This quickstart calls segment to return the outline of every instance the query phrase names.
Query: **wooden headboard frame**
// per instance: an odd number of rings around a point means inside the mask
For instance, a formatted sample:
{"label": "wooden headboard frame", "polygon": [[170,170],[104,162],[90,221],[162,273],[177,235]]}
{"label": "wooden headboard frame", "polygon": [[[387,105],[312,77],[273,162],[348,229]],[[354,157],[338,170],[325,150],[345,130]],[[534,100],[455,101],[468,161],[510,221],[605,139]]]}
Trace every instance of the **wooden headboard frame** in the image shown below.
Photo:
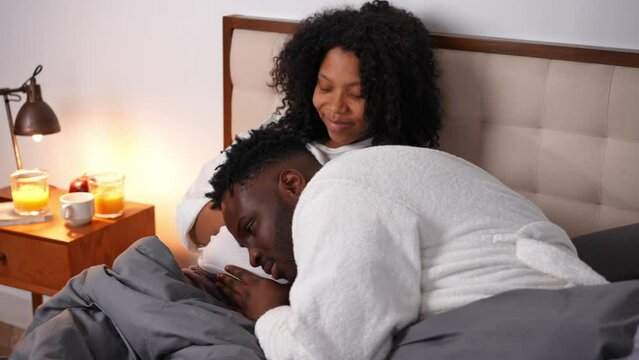
{"label": "wooden headboard frame", "polygon": [[[487,38],[454,36],[443,34],[432,34],[438,48],[531,57],[591,63],[635,67],[639,67],[639,52],[622,50],[586,47],[566,46],[562,45]],[[240,16],[223,16],[223,75],[224,107],[224,147],[230,145],[232,140],[232,101],[232,95],[233,85],[231,80],[230,59],[232,36],[234,30],[239,29],[268,32],[287,33],[293,33],[299,25],[298,21],[281,20]]]}

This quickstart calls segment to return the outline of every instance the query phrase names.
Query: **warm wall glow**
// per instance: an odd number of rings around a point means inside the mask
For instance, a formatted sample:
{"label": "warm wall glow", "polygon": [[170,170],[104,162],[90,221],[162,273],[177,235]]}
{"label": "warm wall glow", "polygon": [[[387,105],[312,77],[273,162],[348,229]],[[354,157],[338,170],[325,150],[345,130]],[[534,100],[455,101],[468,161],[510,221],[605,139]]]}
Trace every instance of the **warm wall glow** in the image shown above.
{"label": "warm wall glow", "polygon": [[[176,137],[175,124],[183,121],[177,116],[183,112],[172,114],[170,112],[160,113],[150,106],[143,108],[144,99],[134,99],[130,102],[137,108],[130,114],[125,111],[119,112],[105,106],[92,106],[89,112],[65,112],[63,107],[59,112],[66,115],[67,127],[54,139],[61,144],[52,144],[52,148],[65,146],[65,153],[74,154],[70,157],[59,156],[45,165],[49,168],[53,168],[61,175],[53,182],[65,187],[72,179],[85,173],[92,174],[108,171],[120,172],[125,176],[124,187],[124,200],[155,205],[156,234],[164,241],[175,254],[180,265],[184,266],[195,263],[193,256],[185,251],[178,239],[175,223],[175,210],[181,198],[197,174],[200,166],[221,148],[221,136],[212,135],[212,143],[219,138],[214,150],[204,152],[204,156],[197,158],[202,152],[190,152],[196,136]],[[45,143],[51,138],[45,137]],[[152,125],[148,119],[153,119]]]}

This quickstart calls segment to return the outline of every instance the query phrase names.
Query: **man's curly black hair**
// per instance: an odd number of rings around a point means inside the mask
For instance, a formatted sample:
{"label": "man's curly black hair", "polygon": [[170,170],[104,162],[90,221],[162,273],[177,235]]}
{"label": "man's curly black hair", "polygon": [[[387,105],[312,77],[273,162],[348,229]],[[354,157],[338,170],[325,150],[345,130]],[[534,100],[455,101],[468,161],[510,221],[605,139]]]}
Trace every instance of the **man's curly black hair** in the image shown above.
{"label": "man's curly black hair", "polygon": [[226,162],[216,168],[216,172],[209,182],[213,187],[213,191],[205,195],[212,200],[212,209],[220,209],[222,197],[235,184],[242,185],[256,177],[266,166],[294,156],[305,153],[311,155],[304,142],[294,133],[271,124],[263,128],[249,131],[248,137],[242,137],[236,136],[234,143],[224,151],[227,157]]}
{"label": "man's curly black hair", "polygon": [[320,66],[328,50],[337,47],[354,52],[359,59],[362,94],[365,99],[365,119],[368,123],[373,140],[373,145],[394,144],[437,148],[441,126],[439,94],[435,79],[436,67],[430,35],[423,23],[410,12],[393,7],[386,1],[372,1],[361,6],[359,10],[348,8],[327,10],[317,13],[302,21],[300,26],[275,59],[275,65],[271,73],[272,81],[270,85],[285,95],[277,112],[286,109],[279,125],[299,134],[305,142],[328,140],[328,133],[312,103],[312,98]]}

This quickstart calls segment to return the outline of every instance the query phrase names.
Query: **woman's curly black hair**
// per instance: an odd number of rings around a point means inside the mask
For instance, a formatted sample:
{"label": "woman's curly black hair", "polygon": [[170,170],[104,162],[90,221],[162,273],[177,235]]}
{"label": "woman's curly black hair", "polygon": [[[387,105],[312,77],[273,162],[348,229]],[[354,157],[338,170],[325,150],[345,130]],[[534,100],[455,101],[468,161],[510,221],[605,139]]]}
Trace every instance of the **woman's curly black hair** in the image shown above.
{"label": "woman's curly black hair", "polygon": [[279,125],[295,132],[305,141],[320,141],[328,139],[328,133],[312,103],[312,98],[320,66],[328,50],[337,47],[354,52],[359,59],[362,94],[365,99],[365,119],[368,123],[373,140],[373,145],[394,144],[437,148],[441,126],[439,92],[435,82],[436,66],[429,32],[421,21],[410,12],[393,7],[386,1],[372,1],[363,5],[359,10],[350,8],[326,10],[315,14],[302,21],[301,25],[275,59],[275,65],[271,73],[272,81],[270,85],[285,95],[277,112],[286,109]]}
{"label": "woman's curly black hair", "polygon": [[216,172],[209,182],[214,190],[205,195],[212,200],[212,209],[220,209],[222,197],[235,184],[241,185],[253,179],[268,165],[304,153],[312,156],[302,139],[297,135],[274,124],[271,124],[260,129],[250,130],[248,136],[244,137],[236,136],[234,143],[224,151],[227,157],[226,161],[216,168]]}

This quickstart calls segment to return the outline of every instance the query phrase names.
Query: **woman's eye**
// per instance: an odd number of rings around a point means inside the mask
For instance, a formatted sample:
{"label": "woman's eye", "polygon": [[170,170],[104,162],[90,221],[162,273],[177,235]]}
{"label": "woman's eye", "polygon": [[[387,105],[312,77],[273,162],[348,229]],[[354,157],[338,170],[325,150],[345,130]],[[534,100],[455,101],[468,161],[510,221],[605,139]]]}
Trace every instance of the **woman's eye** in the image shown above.
{"label": "woman's eye", "polygon": [[356,94],[352,93],[351,95],[350,93],[350,96],[356,99],[363,99],[363,96],[360,94]]}
{"label": "woman's eye", "polygon": [[325,92],[330,92],[332,90],[330,86],[323,86],[319,84],[316,85],[318,89],[322,92],[327,93]]}

